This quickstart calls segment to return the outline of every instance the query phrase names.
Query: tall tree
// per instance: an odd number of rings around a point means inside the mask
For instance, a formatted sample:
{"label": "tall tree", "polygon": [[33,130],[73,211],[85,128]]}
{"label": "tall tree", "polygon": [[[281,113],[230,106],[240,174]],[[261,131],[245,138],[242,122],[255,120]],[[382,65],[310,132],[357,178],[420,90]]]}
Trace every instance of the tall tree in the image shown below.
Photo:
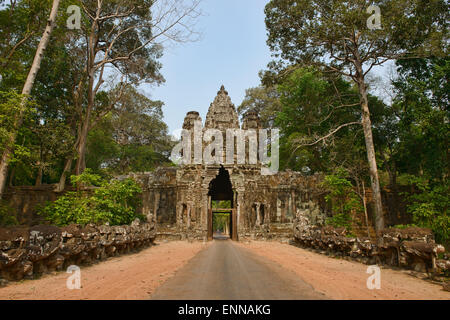
{"label": "tall tree", "polygon": [[0,72],[2,79],[11,87],[20,91],[23,87],[23,82],[28,72],[32,57],[29,56],[28,51],[34,56],[41,31],[46,25],[48,17],[49,1],[29,0],[14,0],[9,1],[0,8],[0,33],[2,36],[0,39]]}
{"label": "tall tree", "polygon": [[[314,68],[310,67],[296,69],[285,76],[278,86],[282,111],[277,115],[276,124],[281,130],[281,149],[284,155],[282,163],[297,170],[301,170],[306,173],[325,172],[330,165],[334,140],[329,144],[326,142],[338,134],[342,136],[349,133],[353,125],[359,123],[355,109],[358,105],[357,94],[348,82],[338,78],[331,78]],[[357,126],[355,130],[360,130]]]}
{"label": "tall tree", "polygon": [[397,127],[398,133],[398,143],[396,152],[394,156],[398,169],[402,173],[419,176],[436,181],[440,183],[448,179],[450,158],[449,145],[450,125],[448,121],[450,114],[449,94],[450,90],[449,80],[450,74],[450,58],[433,58],[431,59],[419,59],[401,60],[397,62],[398,70],[398,78],[394,82],[394,86],[396,95],[394,99],[393,110],[398,119]]}
{"label": "tall tree", "polygon": [[25,112],[26,102],[30,94],[32,89],[43,58],[44,52],[50,40],[50,37],[54,27],[59,6],[60,0],[53,0],[53,4],[47,24],[39,44],[37,48],[35,56],[24,85],[22,91],[23,96],[18,113],[15,120],[14,129],[10,134],[0,160],[0,198],[2,197],[6,183],[8,168],[8,163],[11,157],[17,134],[17,130],[21,125],[23,118],[23,113]]}
{"label": "tall tree", "polygon": [[168,132],[167,126],[162,120],[163,116],[162,109],[163,103],[159,101],[153,101],[137,91],[133,86],[127,85],[120,100],[108,116],[104,118],[98,126],[90,132],[87,148],[87,166],[95,170],[104,169],[110,174],[121,175],[130,172],[139,172],[150,171],[157,166],[169,163],[168,159],[172,146]]}
{"label": "tall tree", "polygon": [[262,125],[265,128],[273,127],[277,112],[281,110],[281,107],[279,99],[279,94],[277,90],[276,86],[258,86],[260,87],[251,88],[247,89],[243,102],[239,106],[237,110],[240,115],[242,116],[249,111],[256,111],[259,115],[261,119]]}
{"label": "tall tree", "polygon": [[[164,80],[159,71],[161,66],[158,59],[162,56],[162,44],[169,41],[180,42],[192,40],[195,35],[192,26],[199,13],[197,9],[199,2],[195,0],[182,1],[152,0],[130,0],[108,1],[80,1],[84,15],[84,23],[73,42],[77,44],[78,49],[77,53],[85,63],[83,75],[75,90],[75,107],[79,116],[77,127],[76,158],[75,173],[80,175],[86,167],[86,147],[90,130],[105,116],[113,109],[116,102],[120,100],[122,89],[116,90],[117,96],[106,105],[97,100],[97,96],[104,87],[106,74],[116,74],[123,89],[128,82],[135,84],[142,82],[153,83],[160,83]],[[70,164],[72,160],[68,159],[67,163]]]}
{"label": "tall tree", "polygon": [[[265,8],[267,29],[269,34],[268,43],[271,50],[282,59],[290,63],[304,65],[316,65],[330,72],[336,72],[354,81],[358,88],[361,110],[361,120],[363,127],[372,188],[374,198],[376,221],[375,226],[379,233],[384,227],[384,221],[378,170],[373,139],[372,127],[368,96],[367,75],[374,67],[379,66],[389,60],[400,58],[412,53],[421,54],[440,53],[446,42],[442,40],[447,36],[448,6],[445,0],[426,1],[422,0],[406,0],[376,1],[354,0],[347,1],[337,0],[314,0],[301,2],[294,0],[271,0]],[[382,29],[373,30],[368,28],[368,20],[371,14],[366,11],[372,4],[379,5],[382,15]]]}

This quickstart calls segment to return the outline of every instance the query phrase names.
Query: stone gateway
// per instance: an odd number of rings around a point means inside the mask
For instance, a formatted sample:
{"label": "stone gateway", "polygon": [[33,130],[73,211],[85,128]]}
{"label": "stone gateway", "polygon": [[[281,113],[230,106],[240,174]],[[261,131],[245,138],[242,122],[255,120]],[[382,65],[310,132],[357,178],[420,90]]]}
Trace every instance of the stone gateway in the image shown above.
{"label": "stone gateway", "polygon": [[[305,176],[297,172],[287,171],[269,175],[261,175],[263,164],[259,161],[255,164],[237,164],[227,164],[225,152],[219,164],[210,165],[202,164],[181,164],[177,167],[159,168],[150,173],[131,174],[143,185],[143,212],[149,220],[157,223],[159,238],[212,240],[214,233],[217,229],[214,224],[214,215],[218,214],[230,216],[223,231],[235,241],[244,238],[283,238],[288,239],[293,237],[293,224],[297,210],[306,210],[318,213],[320,200],[318,194],[319,176]],[[236,109],[223,85],[210,107],[202,130],[216,129],[223,133],[223,141],[226,142],[226,131],[230,129],[257,130],[261,129],[261,122],[257,113],[252,111],[245,114],[241,126]],[[195,124],[202,120],[198,112],[192,111],[186,115],[182,129],[194,132]],[[248,157],[248,139],[246,145],[246,157]]]}

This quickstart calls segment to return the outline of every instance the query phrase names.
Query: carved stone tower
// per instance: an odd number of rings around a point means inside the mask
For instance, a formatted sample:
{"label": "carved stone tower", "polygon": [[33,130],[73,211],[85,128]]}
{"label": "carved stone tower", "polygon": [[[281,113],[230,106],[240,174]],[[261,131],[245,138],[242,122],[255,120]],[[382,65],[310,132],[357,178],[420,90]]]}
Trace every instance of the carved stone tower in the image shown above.
{"label": "carved stone tower", "polygon": [[207,114],[206,118],[205,129],[218,129],[224,132],[228,129],[239,129],[240,127],[238,115],[234,106],[228,94],[223,85],[222,86],[216,97],[214,101],[211,105]]}

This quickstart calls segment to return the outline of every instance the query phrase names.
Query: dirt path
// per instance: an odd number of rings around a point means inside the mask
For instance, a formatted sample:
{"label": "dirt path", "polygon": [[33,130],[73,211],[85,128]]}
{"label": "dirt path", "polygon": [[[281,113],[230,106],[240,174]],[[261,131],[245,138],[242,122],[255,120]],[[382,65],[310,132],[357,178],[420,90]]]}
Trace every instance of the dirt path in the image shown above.
{"label": "dirt path", "polygon": [[97,299],[101,300],[128,299],[203,299],[438,299],[450,300],[450,293],[443,291],[442,287],[413,277],[401,271],[382,269],[381,278],[381,290],[368,290],[366,286],[367,279],[370,275],[366,273],[368,266],[358,263],[335,259],[292,246],[274,242],[266,242],[234,243],[229,240],[204,244],[200,242],[175,242],[163,243],[135,254],[118,257],[81,269],[82,290],[69,290],[66,286],[66,281],[70,275],[64,272],[46,276],[37,280],[29,280],[0,288],[0,299],[37,299],[41,300],[66,299]]}
{"label": "dirt path", "polygon": [[155,289],[171,277],[194,256],[209,245],[198,242],[191,243],[185,242],[170,242],[154,246],[136,254],[127,255],[111,259],[92,266],[81,269],[81,282],[82,288],[78,290],[67,290],[66,282],[70,274],[63,272],[52,275],[47,275],[37,280],[28,280],[21,283],[12,284],[0,289],[0,300],[10,299],[65,300],[81,299],[98,300],[131,299],[135,300],[148,299]]}
{"label": "dirt path", "polygon": [[327,299],[324,295],[317,292],[309,285],[303,281],[293,272],[284,269],[267,259],[263,259],[247,250],[243,249],[230,240],[215,240],[209,248],[201,252],[177,272],[176,276],[169,280],[155,291],[151,299],[160,300],[289,300],[296,300]]}
{"label": "dirt path", "polygon": [[401,271],[386,269],[381,269],[381,290],[368,290],[366,284],[367,280],[370,275],[366,273],[368,266],[355,262],[330,258],[326,256],[315,253],[289,245],[273,242],[256,242],[239,243],[238,246],[249,250],[253,253],[277,263],[285,269],[296,273],[302,280],[311,285],[314,289],[332,299],[358,300],[377,299],[392,300],[403,299],[435,299],[450,300],[450,292],[443,291],[442,287],[413,277]]}

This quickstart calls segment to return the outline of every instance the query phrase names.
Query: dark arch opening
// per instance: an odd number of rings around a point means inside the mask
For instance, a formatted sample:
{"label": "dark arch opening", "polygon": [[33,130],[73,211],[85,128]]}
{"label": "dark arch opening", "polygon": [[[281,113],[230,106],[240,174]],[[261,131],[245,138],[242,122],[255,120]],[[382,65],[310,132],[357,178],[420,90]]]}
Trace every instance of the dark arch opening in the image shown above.
{"label": "dark arch opening", "polygon": [[218,200],[225,201],[229,200],[233,201],[233,191],[230,176],[228,171],[222,165],[216,178],[211,181],[209,187],[209,191],[208,195],[211,196],[212,200],[214,201]]}
{"label": "dark arch opening", "polygon": [[[222,235],[226,237],[229,237],[236,240],[237,238],[235,225],[236,221],[234,198],[234,194],[229,172],[221,165],[218,175],[210,182],[208,195],[211,197],[211,207],[209,211],[208,224],[208,238],[212,240],[215,236],[215,231],[213,222],[219,219],[214,219],[214,215],[220,215],[222,220],[224,216],[229,215],[227,228],[225,234]],[[221,234],[216,234],[218,238],[222,238]]]}

